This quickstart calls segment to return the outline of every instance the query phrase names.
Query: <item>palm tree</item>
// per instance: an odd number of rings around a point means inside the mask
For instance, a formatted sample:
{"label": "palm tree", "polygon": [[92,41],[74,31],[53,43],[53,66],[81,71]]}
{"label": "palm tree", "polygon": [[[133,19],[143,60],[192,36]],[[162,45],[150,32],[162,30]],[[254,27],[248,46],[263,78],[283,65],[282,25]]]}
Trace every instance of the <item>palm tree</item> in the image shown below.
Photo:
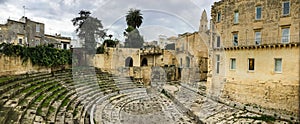
{"label": "palm tree", "polygon": [[141,12],[140,14],[140,10],[131,8],[128,12],[126,16],[126,20],[128,27],[130,26],[134,28],[135,29],[140,27],[143,21],[143,18]]}

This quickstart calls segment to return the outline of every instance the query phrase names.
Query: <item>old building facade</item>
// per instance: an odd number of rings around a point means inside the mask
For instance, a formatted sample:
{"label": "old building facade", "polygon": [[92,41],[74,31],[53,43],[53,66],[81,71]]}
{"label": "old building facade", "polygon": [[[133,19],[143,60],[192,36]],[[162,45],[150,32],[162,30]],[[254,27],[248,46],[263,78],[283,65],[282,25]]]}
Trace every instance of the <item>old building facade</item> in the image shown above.
{"label": "old building facade", "polygon": [[[125,48],[104,48],[106,49],[104,54],[97,54],[95,57],[95,66],[106,70],[116,74],[126,74],[126,76],[133,76],[136,78],[142,78],[144,83],[149,84],[151,81],[152,74],[158,70],[162,70],[163,74],[159,74],[162,80],[167,81],[180,81],[183,83],[195,83],[206,80],[207,71],[208,49],[209,34],[208,25],[207,15],[205,11],[202,14],[200,23],[199,32],[189,33],[182,34],[177,37],[171,37],[169,38],[160,36],[161,40],[160,46],[145,47],[141,49]],[[175,50],[169,49],[165,49],[166,44],[170,42],[174,45]]]}
{"label": "old building facade", "polygon": [[300,16],[299,14],[300,2],[296,0],[244,0],[224,0],[215,3],[212,7],[211,34],[211,38],[209,54],[209,70],[207,86],[207,93],[213,98],[238,103],[245,105],[257,106],[269,112],[267,114],[279,113],[280,117],[287,118],[294,118],[299,116],[299,44]]}
{"label": "old building facade", "polygon": [[23,17],[18,21],[8,19],[6,24],[2,25],[1,26],[1,40],[0,42],[11,43],[15,44],[31,46],[39,45],[42,43],[40,42],[44,40],[44,24],[42,23],[32,21],[29,19],[25,17]]}
{"label": "old building facade", "polygon": [[190,33],[179,34],[175,44],[175,48],[177,60],[179,63],[179,70],[181,75],[180,75],[182,82],[193,82],[202,81],[207,79],[207,71],[208,49],[209,35],[208,24],[207,15],[205,10],[204,10],[201,16],[199,30],[198,32]]}
{"label": "old building facade", "polygon": [[59,35],[51,35],[45,34],[45,24],[40,22],[33,21],[27,18],[27,17],[23,17],[18,21],[8,19],[6,24],[1,24],[0,27],[0,43],[11,43],[17,45],[27,46],[31,47],[39,45],[49,44],[53,44],[58,48],[64,48],[69,49],[70,47],[71,38],[69,37],[63,37]]}
{"label": "old building facade", "polygon": [[70,49],[71,47],[71,39],[70,37],[66,37],[62,36],[59,34],[52,35],[46,34],[45,35],[45,42],[49,44],[50,42],[50,44],[54,44],[56,48],[65,49]]}

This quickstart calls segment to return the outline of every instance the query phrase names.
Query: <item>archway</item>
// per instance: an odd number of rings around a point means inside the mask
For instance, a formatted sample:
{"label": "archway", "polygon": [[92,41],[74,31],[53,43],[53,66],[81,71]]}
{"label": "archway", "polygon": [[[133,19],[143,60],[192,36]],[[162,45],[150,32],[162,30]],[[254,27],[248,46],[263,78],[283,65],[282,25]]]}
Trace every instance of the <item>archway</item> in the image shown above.
{"label": "archway", "polygon": [[133,67],[133,59],[131,57],[127,57],[125,61],[125,67]]}
{"label": "archway", "polygon": [[142,61],[141,66],[148,66],[148,62],[146,58],[143,58]]}

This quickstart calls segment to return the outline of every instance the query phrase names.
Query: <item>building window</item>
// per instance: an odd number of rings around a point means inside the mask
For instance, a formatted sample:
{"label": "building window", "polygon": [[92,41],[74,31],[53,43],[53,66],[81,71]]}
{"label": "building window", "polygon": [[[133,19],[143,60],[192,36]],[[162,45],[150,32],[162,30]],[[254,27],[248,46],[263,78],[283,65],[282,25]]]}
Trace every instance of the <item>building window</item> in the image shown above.
{"label": "building window", "polygon": [[218,12],[217,15],[217,22],[220,22],[221,20],[221,12]]}
{"label": "building window", "polygon": [[220,69],[219,71],[220,65],[220,55],[216,55],[216,73],[219,74],[219,73]]}
{"label": "building window", "polygon": [[63,49],[67,49],[67,44],[65,43],[63,43]]}
{"label": "building window", "polygon": [[19,40],[19,44],[21,45],[22,43],[23,45],[21,37]]}
{"label": "building window", "polygon": [[283,11],[282,9],[283,15],[289,15],[290,13],[290,2],[288,1],[283,2],[283,6],[282,4],[283,7]]}
{"label": "building window", "polygon": [[180,66],[182,69],[182,58],[180,58]]}
{"label": "building window", "polygon": [[282,72],[282,59],[280,58],[275,58],[275,72]]}
{"label": "building window", "polygon": [[248,61],[248,70],[250,71],[254,71],[255,63],[255,62],[254,58],[249,58]]}
{"label": "building window", "polygon": [[238,35],[239,34],[235,33],[233,35],[233,44],[234,46],[238,46]]}
{"label": "building window", "polygon": [[216,47],[219,48],[220,46],[220,36],[217,36],[217,40]]}
{"label": "building window", "polygon": [[236,59],[235,58],[231,58],[230,61],[230,68],[231,70],[235,70],[236,68]]}
{"label": "building window", "polygon": [[186,67],[189,68],[190,66],[190,58],[188,57],[186,57]]}
{"label": "building window", "polygon": [[262,17],[262,7],[261,6],[257,6],[256,9],[256,14],[255,18],[256,20],[260,20]]}
{"label": "building window", "polygon": [[40,32],[40,24],[36,24],[36,32]]}
{"label": "building window", "polygon": [[290,38],[289,39],[290,35],[289,37],[290,31],[290,29],[288,28],[283,28],[282,31],[282,43],[288,43]]}
{"label": "building window", "polygon": [[237,10],[235,13],[234,11],[234,24],[237,24],[239,21],[239,14]]}
{"label": "building window", "polygon": [[261,43],[261,32],[260,31],[256,31],[255,34],[255,45],[260,45]]}

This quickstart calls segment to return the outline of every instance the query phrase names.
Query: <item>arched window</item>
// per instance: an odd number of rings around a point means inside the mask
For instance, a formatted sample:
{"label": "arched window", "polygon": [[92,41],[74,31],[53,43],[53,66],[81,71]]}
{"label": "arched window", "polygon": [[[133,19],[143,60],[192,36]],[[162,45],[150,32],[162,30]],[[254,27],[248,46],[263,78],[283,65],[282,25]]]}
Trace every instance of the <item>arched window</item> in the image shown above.
{"label": "arched window", "polygon": [[148,63],[146,58],[143,58],[142,61],[141,66],[148,66]]}
{"label": "arched window", "polygon": [[186,57],[186,67],[189,68],[190,66],[190,58],[188,57]]}
{"label": "arched window", "polygon": [[133,67],[133,59],[131,57],[127,57],[125,61],[125,67]]}

